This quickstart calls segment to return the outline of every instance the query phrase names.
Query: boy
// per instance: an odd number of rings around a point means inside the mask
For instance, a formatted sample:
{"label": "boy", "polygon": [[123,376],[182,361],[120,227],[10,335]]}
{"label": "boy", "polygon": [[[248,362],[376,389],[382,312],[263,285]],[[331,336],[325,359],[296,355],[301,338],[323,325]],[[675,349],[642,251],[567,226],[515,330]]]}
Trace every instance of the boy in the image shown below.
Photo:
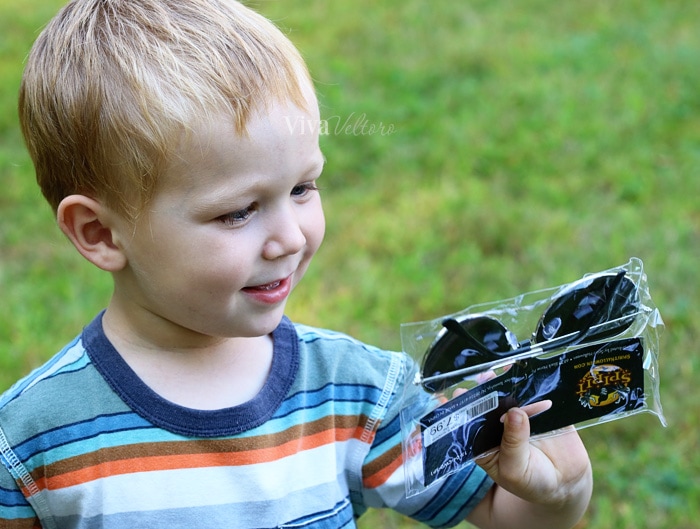
{"label": "boy", "polygon": [[530,444],[526,412],[514,409],[506,415],[502,450],[415,497],[405,498],[398,415],[410,361],[405,355],[377,350],[343,335],[292,323],[283,316],[286,299],[304,274],[324,235],[324,219],[316,183],[324,166],[317,136],[289,129],[289,122],[320,119],[310,76],[296,49],[270,22],[232,0],[75,0],[63,9],[38,38],[28,60],[20,94],[20,121],[43,193],[56,212],[59,227],[85,259],[112,275],[115,289],[107,308],[53,359],[5,393],[0,401],[0,514],[3,528],[272,527],[349,528],[367,507],[390,507],[432,526],[453,526],[465,518],[482,528],[572,527],[589,502],[592,484],[589,459],[576,432]]}

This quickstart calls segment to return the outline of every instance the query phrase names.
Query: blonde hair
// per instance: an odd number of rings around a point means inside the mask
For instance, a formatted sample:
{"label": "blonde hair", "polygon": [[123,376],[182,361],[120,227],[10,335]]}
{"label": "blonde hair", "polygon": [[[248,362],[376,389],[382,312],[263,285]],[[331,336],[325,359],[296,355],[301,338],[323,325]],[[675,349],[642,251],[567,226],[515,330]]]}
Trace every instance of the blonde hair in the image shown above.
{"label": "blonde hair", "polygon": [[304,109],[303,83],[310,79],[303,60],[291,43],[271,21],[233,0],[74,0],[63,8],[38,37],[29,56],[20,89],[19,107],[21,126],[42,192],[54,209],[69,194],[84,194],[100,200],[133,221],[152,197],[158,178],[183,136],[193,124],[227,112],[240,135],[244,133],[249,116],[274,101],[290,100]]}

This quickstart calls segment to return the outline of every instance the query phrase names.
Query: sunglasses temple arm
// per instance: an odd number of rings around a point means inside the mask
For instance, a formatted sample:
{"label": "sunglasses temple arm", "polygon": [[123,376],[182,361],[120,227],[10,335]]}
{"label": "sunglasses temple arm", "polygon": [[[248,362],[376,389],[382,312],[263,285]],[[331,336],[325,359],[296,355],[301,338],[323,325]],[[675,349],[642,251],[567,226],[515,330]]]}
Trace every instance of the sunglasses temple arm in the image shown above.
{"label": "sunglasses temple arm", "polygon": [[413,383],[417,385],[454,377],[464,377],[480,373],[505,367],[514,363],[519,360],[535,357],[540,355],[546,351],[541,347],[537,346],[519,354],[512,355],[506,358],[497,360],[444,373],[427,377],[421,377],[418,372]]}
{"label": "sunglasses temple arm", "polygon": [[428,377],[422,377],[420,373],[417,373],[413,384],[417,385],[454,377],[464,377],[481,373],[487,371],[501,368],[512,364],[517,361],[536,357],[553,350],[568,346],[575,343],[582,331],[577,331],[534,346],[529,345],[515,350],[508,356],[504,358],[491,361]]}

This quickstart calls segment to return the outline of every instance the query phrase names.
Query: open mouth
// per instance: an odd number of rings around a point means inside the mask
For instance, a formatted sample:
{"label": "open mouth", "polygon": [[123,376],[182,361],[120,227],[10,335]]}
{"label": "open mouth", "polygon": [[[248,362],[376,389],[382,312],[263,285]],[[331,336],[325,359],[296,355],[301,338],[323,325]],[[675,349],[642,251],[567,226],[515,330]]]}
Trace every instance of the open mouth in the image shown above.
{"label": "open mouth", "polygon": [[291,291],[292,279],[292,275],[283,279],[277,280],[267,283],[245,287],[241,290],[251,299],[264,304],[276,304],[285,300]]}
{"label": "open mouth", "polygon": [[255,291],[268,291],[273,290],[277,288],[281,285],[282,281],[275,281],[267,284],[249,287],[245,287],[244,290]]}

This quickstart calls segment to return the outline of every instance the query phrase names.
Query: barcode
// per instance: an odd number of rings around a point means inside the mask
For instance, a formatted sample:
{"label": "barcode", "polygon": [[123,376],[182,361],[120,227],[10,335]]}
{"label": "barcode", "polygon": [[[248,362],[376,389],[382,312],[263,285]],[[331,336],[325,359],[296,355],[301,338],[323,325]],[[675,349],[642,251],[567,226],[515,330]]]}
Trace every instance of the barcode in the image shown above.
{"label": "barcode", "polygon": [[423,433],[423,444],[425,448],[440,439],[474,419],[491,411],[498,407],[498,393],[495,391],[451,413],[434,424],[424,428]]}

